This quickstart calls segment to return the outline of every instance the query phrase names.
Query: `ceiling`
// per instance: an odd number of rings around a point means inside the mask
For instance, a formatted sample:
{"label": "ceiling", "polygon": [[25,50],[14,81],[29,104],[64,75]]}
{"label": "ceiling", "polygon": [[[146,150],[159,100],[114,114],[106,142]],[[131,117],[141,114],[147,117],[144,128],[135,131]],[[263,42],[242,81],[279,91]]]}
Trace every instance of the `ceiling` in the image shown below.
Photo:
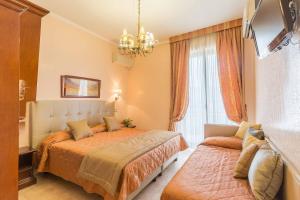
{"label": "ceiling", "polygon": [[[142,0],[141,19],[143,25],[146,31],[153,32],[156,38],[161,42],[167,41],[169,37],[183,33],[206,27],[241,17],[243,12],[244,0]],[[137,0],[31,0],[32,2],[45,8],[60,16],[65,18],[85,28],[110,41],[117,42],[124,28],[127,28],[129,33],[135,34],[136,30],[137,16]]]}

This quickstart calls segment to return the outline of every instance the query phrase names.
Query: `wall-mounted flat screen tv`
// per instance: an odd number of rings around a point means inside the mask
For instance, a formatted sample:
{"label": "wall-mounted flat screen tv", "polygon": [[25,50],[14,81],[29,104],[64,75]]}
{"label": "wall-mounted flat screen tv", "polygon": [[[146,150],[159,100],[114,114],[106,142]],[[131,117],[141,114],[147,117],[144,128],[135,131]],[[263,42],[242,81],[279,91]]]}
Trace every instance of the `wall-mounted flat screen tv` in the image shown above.
{"label": "wall-mounted flat screen tv", "polygon": [[256,46],[257,53],[260,58],[262,58],[279,49],[281,49],[282,45],[286,45],[291,37],[292,34],[294,17],[292,11],[291,13],[290,4],[291,0],[258,0],[255,14],[251,24],[252,32],[253,36]]}

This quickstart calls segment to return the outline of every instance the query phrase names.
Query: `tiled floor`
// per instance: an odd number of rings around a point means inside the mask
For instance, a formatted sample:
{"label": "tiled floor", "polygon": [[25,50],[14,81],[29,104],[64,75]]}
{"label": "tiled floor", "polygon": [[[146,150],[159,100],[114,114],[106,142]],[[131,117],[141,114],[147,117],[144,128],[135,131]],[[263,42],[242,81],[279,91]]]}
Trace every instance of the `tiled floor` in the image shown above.
{"label": "tiled floor", "polygon": [[[76,185],[63,180],[60,178],[50,175],[39,175],[37,184],[30,187],[24,189],[19,192],[19,200],[101,200],[102,198],[98,195],[86,193],[83,189]],[[178,161],[170,165],[164,172],[162,176],[157,178],[157,181],[150,184],[134,199],[136,200],[159,200],[162,192],[165,187],[169,181],[183,164],[193,150],[189,149],[180,153]]]}

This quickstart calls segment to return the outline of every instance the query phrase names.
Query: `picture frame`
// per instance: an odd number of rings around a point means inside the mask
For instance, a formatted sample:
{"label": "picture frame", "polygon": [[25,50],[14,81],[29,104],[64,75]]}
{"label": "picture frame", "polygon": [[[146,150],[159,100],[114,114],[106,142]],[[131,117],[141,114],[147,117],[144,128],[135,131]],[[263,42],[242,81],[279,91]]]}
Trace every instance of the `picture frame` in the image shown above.
{"label": "picture frame", "polygon": [[81,76],[62,75],[61,78],[61,98],[100,98],[101,80],[91,78],[79,77]]}

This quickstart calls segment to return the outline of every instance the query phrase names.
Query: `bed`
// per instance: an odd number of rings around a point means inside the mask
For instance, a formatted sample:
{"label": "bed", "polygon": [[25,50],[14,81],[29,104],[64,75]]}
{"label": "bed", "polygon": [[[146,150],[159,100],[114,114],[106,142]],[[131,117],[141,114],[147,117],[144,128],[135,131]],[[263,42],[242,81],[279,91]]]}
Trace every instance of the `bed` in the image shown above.
{"label": "bed", "polygon": [[[183,166],[172,179],[165,188],[161,196],[161,200],[208,200],[227,199],[244,200],[248,199],[254,200],[255,198],[252,193],[247,179],[237,179],[233,178],[233,169],[241,151],[239,150],[214,146],[208,146],[201,144],[197,148]],[[280,150],[269,136],[266,136],[266,139],[273,150],[280,154],[284,162],[284,177],[283,184],[276,199],[293,200],[300,199],[300,194],[299,189],[300,185],[299,170],[292,163],[284,153]],[[204,128],[204,137],[225,136],[227,137],[234,136],[239,127],[226,125],[206,124]],[[265,129],[267,133],[274,132],[274,130]]]}
{"label": "bed", "polygon": [[[104,132],[98,133],[93,136],[76,141],[72,139],[64,140],[51,144],[48,153],[47,167],[42,171],[47,172],[79,185],[86,191],[90,193],[96,193],[102,196],[106,200],[123,200],[132,199],[148,184],[160,174],[170,164],[177,159],[177,153],[187,147],[185,142],[180,135],[176,136],[141,155],[127,164],[122,171],[121,177],[118,186],[117,195],[113,195],[107,191],[102,187],[94,182],[81,178],[77,174],[83,159],[91,150],[114,143],[143,134],[146,131],[130,128],[124,128],[114,132]],[[66,122],[72,120],[87,119],[91,127],[102,121],[102,116],[110,116],[115,115],[114,104],[103,101],[83,100],[81,101],[45,101],[31,102],[27,104],[27,118],[28,122],[27,128],[31,136],[31,146],[37,148],[40,144],[49,134],[59,130],[64,130],[66,127]]]}
{"label": "bed", "polygon": [[217,200],[221,199],[244,200],[255,200],[248,183],[246,179],[235,179],[233,176],[233,172],[234,166],[240,155],[240,150],[226,148],[214,146],[199,145],[186,162],[168,184],[162,193],[161,200]]}

